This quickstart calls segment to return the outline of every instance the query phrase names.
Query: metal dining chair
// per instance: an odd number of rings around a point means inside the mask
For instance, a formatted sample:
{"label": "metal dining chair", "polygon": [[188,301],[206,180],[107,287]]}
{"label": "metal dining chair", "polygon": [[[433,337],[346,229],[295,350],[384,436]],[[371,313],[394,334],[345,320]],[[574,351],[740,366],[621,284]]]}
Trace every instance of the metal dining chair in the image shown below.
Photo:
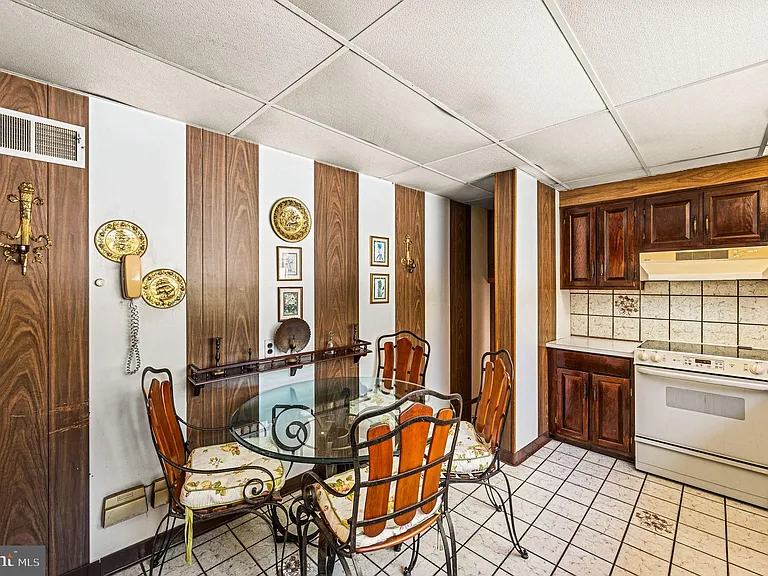
{"label": "metal dining chair", "polygon": [[430,354],[430,345],[428,341],[407,330],[402,330],[396,333],[382,335],[377,340],[377,376],[384,379],[385,385],[389,381],[389,388],[393,379],[424,385]]}
{"label": "metal dining chair", "polygon": [[[510,354],[505,348],[494,352],[486,352],[481,359],[481,384],[478,396],[471,401],[475,406],[471,421],[462,421],[455,432],[457,437],[456,450],[451,465],[446,465],[443,470],[444,477],[454,483],[473,483],[483,485],[490,501],[497,512],[503,512],[513,546],[523,559],[528,558],[528,552],[521,546],[515,530],[512,503],[512,492],[508,476],[502,472],[500,464],[501,444],[512,401],[512,385],[514,378],[514,368]],[[500,473],[506,483],[507,499],[503,498],[501,492],[490,480]]]}
{"label": "metal dining chair", "polygon": [[[337,556],[346,575],[362,576],[356,555],[393,547],[413,539],[410,562],[403,572],[407,576],[412,573],[418,557],[420,540],[425,532],[436,525],[443,542],[448,576],[457,576],[455,533],[449,511],[448,496],[451,477],[441,481],[441,470],[444,465],[451,467],[457,436],[450,434],[451,427],[458,425],[463,402],[459,394],[445,395],[433,390],[423,389],[406,394],[390,406],[365,411],[356,417],[350,429],[353,468],[325,480],[311,472],[303,474],[303,501],[298,511],[298,523],[301,575],[306,576],[308,532],[310,522],[317,525],[327,546],[326,566],[331,569]],[[436,415],[428,403],[431,398],[447,401],[449,407],[440,409]],[[358,439],[361,427],[368,427],[365,439]],[[387,423],[391,415],[395,415],[395,427]],[[410,406],[400,414],[399,410],[407,402]]]}
{"label": "metal dining chair", "polygon": [[[174,402],[171,370],[146,367],[142,373],[142,386],[153,444],[162,468],[169,495],[168,511],[161,520],[155,533],[150,561],[150,576],[158,566],[161,575],[165,558],[174,536],[176,520],[184,521],[184,536],[187,552],[187,563],[191,564],[192,529],[194,521],[248,512],[262,518],[268,525],[273,534],[277,569],[282,574],[281,558],[278,553],[278,541],[272,520],[263,513],[264,508],[273,514],[279,509],[286,513],[279,490],[284,482],[283,464],[279,461],[258,455],[242,447],[236,442],[200,447],[191,450],[182,433],[180,423],[191,429],[201,431],[230,431],[227,427],[206,428],[190,424],[177,415]],[[152,379],[147,388],[148,375]]]}

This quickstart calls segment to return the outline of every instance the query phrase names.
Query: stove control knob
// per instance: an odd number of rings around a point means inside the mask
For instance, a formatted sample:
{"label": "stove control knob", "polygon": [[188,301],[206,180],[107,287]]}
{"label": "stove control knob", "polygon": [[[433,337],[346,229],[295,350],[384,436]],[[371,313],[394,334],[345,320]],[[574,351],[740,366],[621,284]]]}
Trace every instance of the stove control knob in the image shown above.
{"label": "stove control knob", "polygon": [[756,362],[749,366],[749,370],[752,374],[757,375],[761,375],[764,371],[764,366],[762,363]]}
{"label": "stove control knob", "polygon": [[650,359],[654,362],[660,362],[662,358],[660,353],[658,352],[653,352],[651,355]]}
{"label": "stove control knob", "polygon": [[648,352],[644,350],[640,350],[638,353],[638,360],[641,361],[647,361],[649,357],[649,356]]}

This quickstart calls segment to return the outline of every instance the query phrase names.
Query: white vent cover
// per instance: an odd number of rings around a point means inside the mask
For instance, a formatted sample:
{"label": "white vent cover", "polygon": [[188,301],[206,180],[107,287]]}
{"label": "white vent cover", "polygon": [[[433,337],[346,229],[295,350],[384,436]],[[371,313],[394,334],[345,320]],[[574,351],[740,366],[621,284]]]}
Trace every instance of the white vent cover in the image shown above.
{"label": "white vent cover", "polygon": [[0,154],[20,157],[81,168],[85,168],[85,127],[78,126],[6,109],[0,107]]}

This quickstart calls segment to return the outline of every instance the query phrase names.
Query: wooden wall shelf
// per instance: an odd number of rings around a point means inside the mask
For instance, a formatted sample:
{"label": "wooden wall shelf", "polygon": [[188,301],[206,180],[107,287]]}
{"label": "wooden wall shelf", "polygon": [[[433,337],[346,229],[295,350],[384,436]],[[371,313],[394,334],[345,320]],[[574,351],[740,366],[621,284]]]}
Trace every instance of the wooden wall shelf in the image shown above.
{"label": "wooden wall shelf", "polygon": [[194,388],[194,394],[198,395],[200,391],[206,384],[217,383],[237,378],[274,371],[289,369],[291,377],[295,375],[298,369],[306,365],[347,358],[352,358],[354,362],[358,363],[360,358],[370,353],[371,342],[356,339],[352,344],[330,348],[299,352],[295,354],[291,354],[205,368],[199,368],[193,364],[188,365],[188,381]]}

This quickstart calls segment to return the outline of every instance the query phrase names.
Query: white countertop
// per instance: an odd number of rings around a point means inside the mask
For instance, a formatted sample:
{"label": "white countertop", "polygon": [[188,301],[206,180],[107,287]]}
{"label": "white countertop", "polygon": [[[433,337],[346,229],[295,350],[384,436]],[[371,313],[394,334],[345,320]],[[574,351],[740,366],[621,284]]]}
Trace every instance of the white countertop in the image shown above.
{"label": "white countertop", "polygon": [[571,350],[588,353],[599,354],[632,358],[635,349],[639,346],[640,342],[576,336],[569,336],[546,343],[546,347],[553,348]]}

